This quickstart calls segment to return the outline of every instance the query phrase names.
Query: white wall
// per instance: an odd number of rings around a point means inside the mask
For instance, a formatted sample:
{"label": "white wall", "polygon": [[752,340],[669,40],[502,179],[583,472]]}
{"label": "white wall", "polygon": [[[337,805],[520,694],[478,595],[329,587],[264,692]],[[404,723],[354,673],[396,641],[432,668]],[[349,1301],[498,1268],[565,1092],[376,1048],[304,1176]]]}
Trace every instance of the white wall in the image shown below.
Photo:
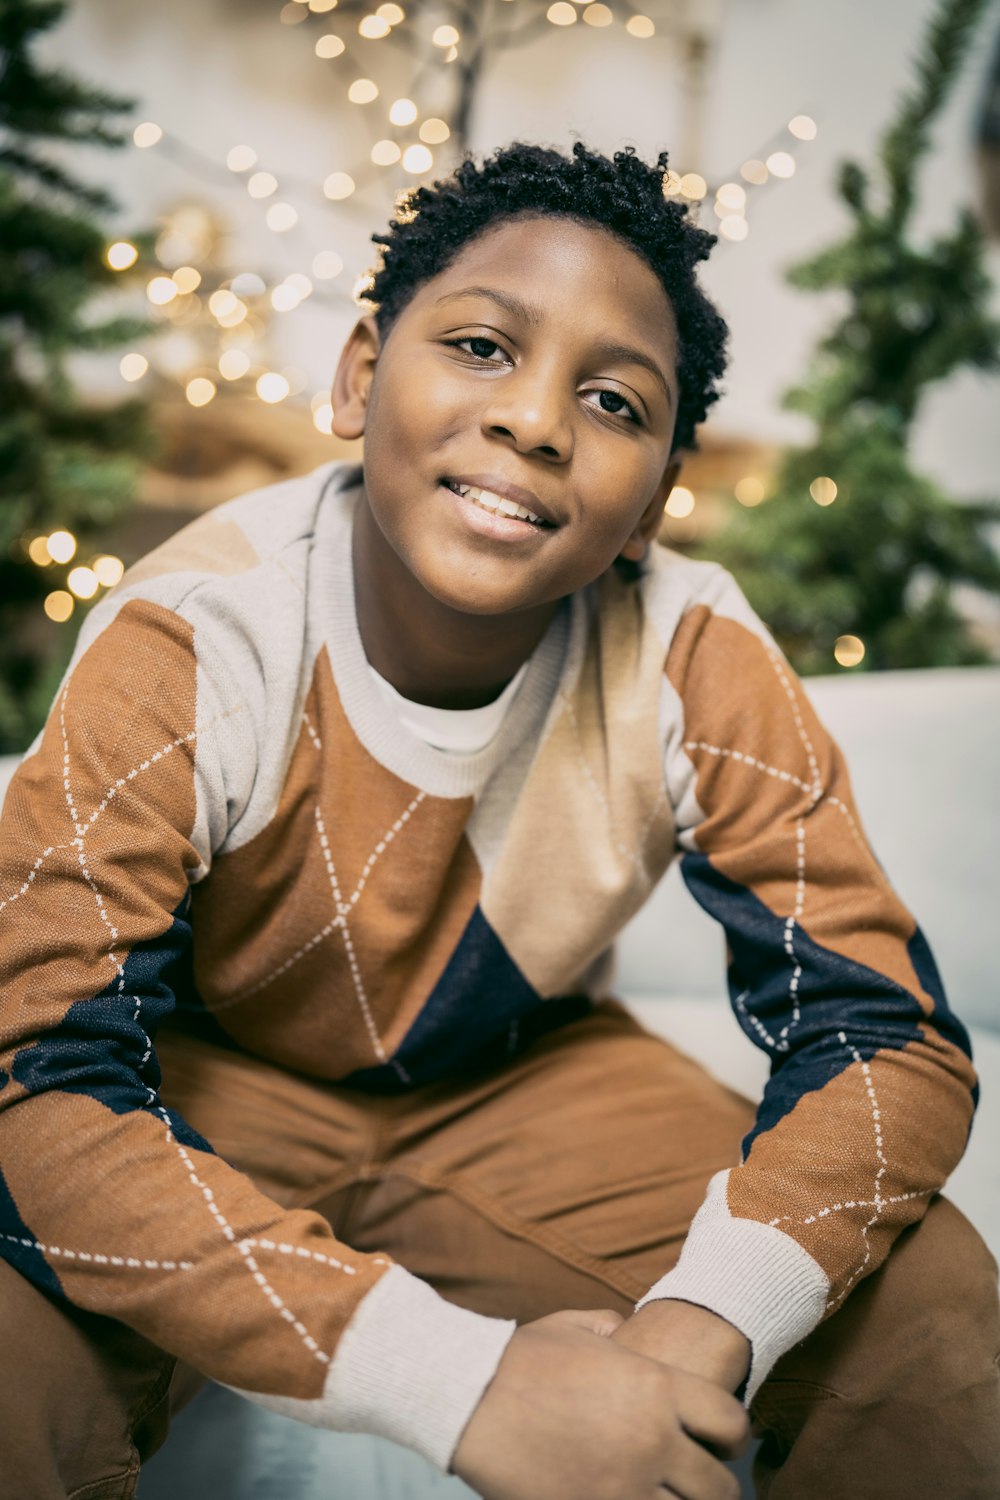
{"label": "white wall", "polygon": [[[575,132],[606,151],[632,140],[647,154],[666,144],[680,169],[698,169],[714,184],[735,173],[741,161],[768,145],[793,113],[809,112],[821,127],[817,141],[797,146],[797,176],[751,194],[751,236],[741,244],[720,243],[704,277],[731,324],[733,358],[726,397],[713,420],[719,430],[770,441],[800,435],[801,420],[778,410],[779,393],[799,376],[811,346],[830,318],[832,303],[785,287],[781,268],[831,241],[847,223],[830,186],[838,160],[854,152],[866,161],[904,83],[934,0],[844,0],[822,7],[813,0],[731,0],[692,4],[687,10],[717,35],[710,63],[700,160],[677,154],[695,153],[683,56],[669,35],[639,42],[615,27],[550,29],[531,48],[502,56],[485,81],[472,135],[478,150],[517,136],[567,144]],[[249,140],[301,211],[298,229],[278,237],[263,225],[264,209],[225,171],[208,183],[170,160],[164,150],[82,153],[90,177],[107,180],[126,205],[116,225],[124,233],[190,195],[202,196],[230,220],[240,262],[266,276],[307,269],[316,248],[336,248],[349,266],[325,306],[315,297],[274,321],[275,361],[304,367],[314,390],[326,384],[355,311],[348,297],[355,276],[371,262],[367,233],[385,222],[393,192],[410,179],[392,168],[374,189],[342,206],[326,203],[318,188],[326,174],[367,156],[369,119],[406,88],[408,65],[396,63],[384,99],[364,108],[346,103],[346,85],[359,72],[386,73],[389,43],[352,40],[359,66],[315,59],[312,48],[319,28],[353,34],[338,12],[296,28],[278,23],[279,0],[173,0],[169,6],[136,5],[135,0],[79,0],[46,45],[46,56],[140,102],[137,118],[151,118],[219,163],[235,142]],[[998,378],[959,375],[927,400],[916,437],[917,459],[961,495],[996,490]],[[922,233],[944,229],[975,190],[970,132],[1000,8],[996,4],[938,129],[924,177],[918,225]],[[409,5],[412,22],[424,34],[441,18],[437,5]],[[649,0],[645,8],[657,19],[679,14],[677,5]],[[989,261],[1000,284],[1000,250]],[[523,7],[493,1],[500,13]]]}

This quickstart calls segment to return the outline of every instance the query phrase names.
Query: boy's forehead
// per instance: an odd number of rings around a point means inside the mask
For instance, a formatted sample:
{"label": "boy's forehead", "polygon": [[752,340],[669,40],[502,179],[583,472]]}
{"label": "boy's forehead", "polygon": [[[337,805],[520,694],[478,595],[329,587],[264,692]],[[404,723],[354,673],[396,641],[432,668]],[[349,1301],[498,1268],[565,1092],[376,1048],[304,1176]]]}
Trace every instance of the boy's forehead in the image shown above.
{"label": "boy's forehead", "polygon": [[674,362],[677,350],[676,321],[667,295],[653,269],[628,244],[602,226],[561,217],[522,214],[491,227],[466,244],[445,269],[422,286],[413,301],[424,311],[456,309],[493,289],[508,300],[525,319],[537,326],[563,321],[598,325],[605,336],[614,329],[647,339],[667,362]]}

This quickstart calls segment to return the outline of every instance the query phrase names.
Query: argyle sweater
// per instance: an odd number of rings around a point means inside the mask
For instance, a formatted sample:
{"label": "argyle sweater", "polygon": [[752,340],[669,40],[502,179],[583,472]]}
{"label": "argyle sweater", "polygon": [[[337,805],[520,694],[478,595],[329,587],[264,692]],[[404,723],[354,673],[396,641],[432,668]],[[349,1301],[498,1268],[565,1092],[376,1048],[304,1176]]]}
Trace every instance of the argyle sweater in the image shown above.
{"label": "argyle sweater", "polygon": [[[977,1093],[966,1032],[948,1009],[927,944],[865,844],[842,760],[785,661],[725,571],[656,548],[631,580],[614,570],[560,605],[494,740],[473,754],[443,754],[404,729],[371,678],[356,622],[350,536],[363,479],[359,468],[335,464],[240,498],[196,521],[144,560],[89,615],[45,729],[12,781],[0,824],[0,1251],[44,1292],[117,1319],[244,1395],[316,1425],[380,1433],[418,1450],[444,1472],[516,1325],[455,1307],[387,1255],[353,1251],[318,1213],[277,1206],[161,1101],[156,1029],[184,1015],[230,1045],[317,1079],[394,1093],[506,1059],[611,993],[610,945],[677,855],[692,895],[725,926],[735,1021],[771,1057],[772,1075],[738,1160],[713,1178],[678,1261],[642,1298],[676,1297],[711,1308],[744,1332],[753,1348],[748,1401],[779,1355],[800,1340],[883,1261],[899,1231],[920,1217],[963,1153]],[[663,932],[662,965],[670,973],[671,932]]]}

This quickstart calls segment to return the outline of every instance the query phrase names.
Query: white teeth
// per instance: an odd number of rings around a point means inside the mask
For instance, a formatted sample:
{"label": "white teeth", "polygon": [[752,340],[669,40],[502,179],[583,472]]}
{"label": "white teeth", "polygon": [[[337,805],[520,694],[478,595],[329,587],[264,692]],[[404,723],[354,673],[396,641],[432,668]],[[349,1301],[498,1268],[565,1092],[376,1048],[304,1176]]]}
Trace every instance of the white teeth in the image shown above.
{"label": "white teeth", "polygon": [[462,496],[470,498],[489,511],[526,520],[536,525],[544,524],[538,515],[508,499],[497,495],[490,491],[473,486],[458,484],[455,487]]}

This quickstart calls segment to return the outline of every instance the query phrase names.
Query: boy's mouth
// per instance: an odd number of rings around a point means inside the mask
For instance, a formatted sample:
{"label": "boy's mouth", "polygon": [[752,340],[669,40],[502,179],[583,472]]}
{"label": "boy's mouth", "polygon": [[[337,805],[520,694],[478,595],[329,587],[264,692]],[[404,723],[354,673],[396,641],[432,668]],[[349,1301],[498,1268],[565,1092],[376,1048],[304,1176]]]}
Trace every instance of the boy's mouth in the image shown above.
{"label": "boy's mouth", "polygon": [[454,493],[473,503],[487,512],[514,520],[518,520],[538,529],[551,529],[554,524],[524,505],[484,487],[470,484],[449,478],[445,478],[442,483]]}

